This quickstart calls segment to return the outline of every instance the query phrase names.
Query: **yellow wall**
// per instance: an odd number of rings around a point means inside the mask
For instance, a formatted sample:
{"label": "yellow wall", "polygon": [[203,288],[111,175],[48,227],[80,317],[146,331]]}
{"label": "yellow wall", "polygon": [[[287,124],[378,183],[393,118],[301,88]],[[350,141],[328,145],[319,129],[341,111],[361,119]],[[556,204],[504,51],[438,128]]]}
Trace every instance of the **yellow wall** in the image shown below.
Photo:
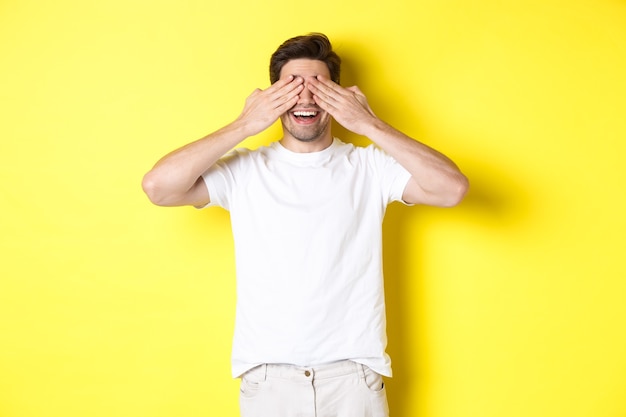
{"label": "yellow wall", "polygon": [[[452,156],[470,177],[473,188],[463,205],[453,209],[391,207],[384,225],[390,346],[396,376],[387,384],[394,417],[626,417],[626,266],[623,249],[626,226],[626,3],[620,0],[463,0],[317,1],[312,3],[268,1],[154,1],[4,0],[0,4],[0,417],[152,417],[235,416],[239,385],[230,378],[229,359],[234,303],[233,252],[227,213],[220,210],[166,209],[151,206],[140,190],[141,175],[163,154],[236,118],[248,93],[266,85],[268,55],[286,38],[311,31],[327,32],[345,61],[344,81],[360,85],[378,114],[397,127]],[[247,143],[252,147],[276,138],[278,125]],[[364,143],[343,130],[342,137]]]}

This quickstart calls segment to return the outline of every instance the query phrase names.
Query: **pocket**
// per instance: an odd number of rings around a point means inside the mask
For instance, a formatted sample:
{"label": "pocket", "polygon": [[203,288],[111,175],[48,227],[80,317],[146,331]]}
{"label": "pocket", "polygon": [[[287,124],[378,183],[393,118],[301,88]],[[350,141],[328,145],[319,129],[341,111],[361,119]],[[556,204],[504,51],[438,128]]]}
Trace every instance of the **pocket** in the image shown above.
{"label": "pocket", "polygon": [[377,373],[369,368],[364,366],[364,376],[361,380],[363,389],[366,394],[366,399],[369,403],[370,410],[368,415],[375,417],[389,417],[389,409],[383,376]]}
{"label": "pocket", "polygon": [[243,398],[252,398],[256,396],[260,390],[265,381],[265,372],[259,372],[260,370],[256,368],[247,372],[241,376],[240,387],[240,393]]}
{"label": "pocket", "polygon": [[376,393],[380,392],[384,392],[385,386],[384,381],[382,376],[364,365],[364,381],[366,385],[369,390]]}

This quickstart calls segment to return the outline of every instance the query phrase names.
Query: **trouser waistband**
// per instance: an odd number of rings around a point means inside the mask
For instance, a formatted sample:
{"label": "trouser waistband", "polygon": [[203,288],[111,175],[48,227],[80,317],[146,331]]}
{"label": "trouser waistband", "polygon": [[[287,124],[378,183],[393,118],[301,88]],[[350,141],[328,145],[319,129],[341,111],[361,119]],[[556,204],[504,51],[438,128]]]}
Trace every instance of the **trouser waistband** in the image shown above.
{"label": "trouser waistband", "polygon": [[251,374],[262,375],[286,379],[306,380],[331,378],[343,376],[351,374],[357,374],[361,377],[364,377],[364,365],[348,360],[316,366],[306,367],[284,364],[264,364],[256,367],[247,372]]}

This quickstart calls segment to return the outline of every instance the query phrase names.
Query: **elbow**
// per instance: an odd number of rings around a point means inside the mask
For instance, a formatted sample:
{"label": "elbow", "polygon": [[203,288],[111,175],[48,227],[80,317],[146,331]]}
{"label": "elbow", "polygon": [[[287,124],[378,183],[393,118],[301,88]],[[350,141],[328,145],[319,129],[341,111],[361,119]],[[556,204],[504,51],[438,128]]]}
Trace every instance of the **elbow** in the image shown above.
{"label": "elbow", "polygon": [[444,207],[452,207],[456,206],[461,203],[467,193],[469,189],[469,182],[468,178],[464,175],[459,173],[458,177],[455,181],[448,194],[446,200],[442,205]]}
{"label": "elbow", "polygon": [[144,192],[152,203],[158,206],[167,206],[166,202],[165,197],[162,192],[160,192],[159,182],[152,170],[143,176],[141,185]]}
{"label": "elbow", "polygon": [[403,201],[409,204],[421,204],[444,208],[453,207],[459,204],[465,196],[469,188],[469,180],[460,172],[445,178],[445,180],[431,185],[432,189],[426,189],[419,184],[415,179],[411,180],[405,189],[403,196]]}

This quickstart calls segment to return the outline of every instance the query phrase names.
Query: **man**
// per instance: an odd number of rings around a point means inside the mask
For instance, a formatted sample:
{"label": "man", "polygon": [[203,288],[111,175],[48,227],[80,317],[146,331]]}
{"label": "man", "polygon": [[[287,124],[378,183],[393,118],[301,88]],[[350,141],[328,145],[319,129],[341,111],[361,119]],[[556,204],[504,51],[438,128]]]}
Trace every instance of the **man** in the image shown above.
{"label": "man", "polygon": [[[382,376],[391,376],[390,360],[385,351],[386,343],[382,264],[382,222],[386,206],[393,201],[446,207],[458,204],[468,189],[468,181],[453,162],[440,153],[387,125],[373,113],[363,93],[356,87],[339,86],[340,60],[323,34],[312,34],[289,39],[279,47],[270,60],[271,87],[256,90],[248,97],[239,118],[219,130],[164,156],[144,178],[143,188],[153,203],[164,206],[194,205],[198,208],[217,205],[230,211],[235,244],[237,275],[237,312],[232,357],[233,377],[241,377],[240,409],[243,417],[340,416],[388,416],[388,409]],[[234,146],[269,127],[278,119],[282,121],[283,137],[278,141],[254,151]],[[357,147],[334,138],[331,132],[331,117],[351,132],[368,137],[377,146]]]}

